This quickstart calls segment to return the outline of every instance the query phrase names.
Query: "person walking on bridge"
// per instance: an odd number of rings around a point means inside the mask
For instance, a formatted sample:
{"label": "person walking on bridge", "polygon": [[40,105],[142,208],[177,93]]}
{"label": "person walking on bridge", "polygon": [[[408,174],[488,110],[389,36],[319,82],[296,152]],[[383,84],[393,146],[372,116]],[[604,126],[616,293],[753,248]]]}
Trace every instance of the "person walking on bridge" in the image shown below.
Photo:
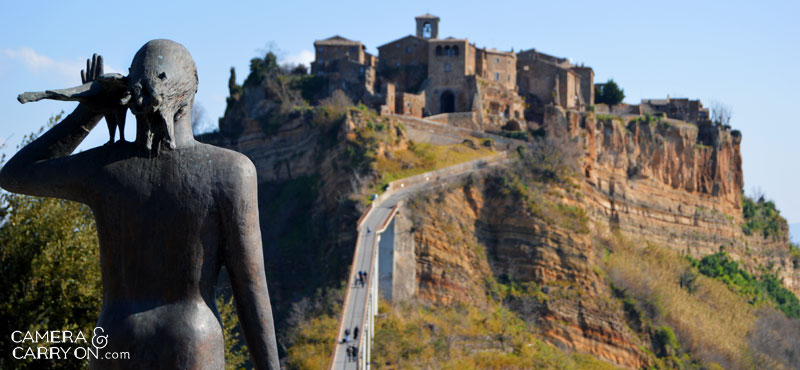
{"label": "person walking on bridge", "polygon": [[357,341],[358,336],[359,332],[359,327],[357,326],[356,325],[353,331],[353,340],[356,341]]}

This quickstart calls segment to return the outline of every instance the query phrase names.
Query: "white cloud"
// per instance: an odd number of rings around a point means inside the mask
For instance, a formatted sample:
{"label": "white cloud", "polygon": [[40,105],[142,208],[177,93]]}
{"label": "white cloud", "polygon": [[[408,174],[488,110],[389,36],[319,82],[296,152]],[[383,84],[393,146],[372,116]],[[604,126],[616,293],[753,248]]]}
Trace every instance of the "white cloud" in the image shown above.
{"label": "white cloud", "polygon": [[24,47],[17,49],[3,49],[2,54],[7,57],[21,63],[26,69],[35,74],[43,73],[54,72],[64,77],[72,77],[77,76],[82,68],[80,63],[68,61],[56,61],[49,57],[38,53],[30,47]]}
{"label": "white cloud", "polygon": [[303,50],[298,53],[290,55],[284,58],[279,62],[282,64],[294,64],[292,65],[301,64],[305,64],[306,66],[310,66],[310,63],[314,60],[315,56],[312,50]]}
{"label": "white cloud", "polygon": [[[34,74],[47,73],[55,73],[62,77],[68,78],[72,80],[78,79],[80,75],[80,71],[86,67],[84,63],[69,61],[57,61],[45,55],[38,53],[30,47],[24,47],[17,49],[4,49],[0,51],[0,54],[10,59],[15,60],[22,64],[26,69]],[[104,73],[121,73],[116,69],[107,65],[104,65]]]}

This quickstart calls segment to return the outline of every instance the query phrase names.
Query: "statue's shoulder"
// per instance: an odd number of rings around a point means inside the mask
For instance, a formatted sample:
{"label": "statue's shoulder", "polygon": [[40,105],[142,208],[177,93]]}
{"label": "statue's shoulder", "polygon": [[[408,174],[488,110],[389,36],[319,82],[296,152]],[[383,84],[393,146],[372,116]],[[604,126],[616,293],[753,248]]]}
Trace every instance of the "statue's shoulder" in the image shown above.
{"label": "statue's shoulder", "polygon": [[228,181],[238,182],[255,180],[256,172],[255,166],[251,160],[247,156],[235,151],[207,144],[199,144],[198,149],[203,156],[207,155],[213,165],[216,172],[224,177]]}

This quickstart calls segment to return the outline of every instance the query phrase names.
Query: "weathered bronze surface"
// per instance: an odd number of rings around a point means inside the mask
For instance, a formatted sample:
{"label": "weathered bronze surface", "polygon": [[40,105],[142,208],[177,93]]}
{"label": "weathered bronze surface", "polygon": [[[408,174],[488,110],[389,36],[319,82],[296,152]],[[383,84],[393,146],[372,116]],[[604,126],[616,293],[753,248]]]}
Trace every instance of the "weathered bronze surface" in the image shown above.
{"label": "weathered bronze surface", "polygon": [[[277,347],[264,267],[257,204],[256,172],[253,163],[240,153],[196,142],[192,133],[190,115],[198,80],[194,61],[183,46],[168,40],[152,40],[136,53],[128,77],[102,74],[102,58],[94,57],[83,74],[83,86],[74,91],[49,91],[50,95],[80,102],[75,112],[21,150],[0,170],[0,186],[11,192],[73,200],[90,205],[97,223],[103,285],[103,303],[98,323],[108,336],[108,344],[102,351],[129,351],[131,360],[94,360],[91,367],[99,369],[224,369],[224,350],[221,324],[215,302],[215,287],[222,266],[227,268],[244,334],[256,369],[278,369]],[[123,117],[128,107],[136,115],[137,131],[135,142],[119,141],[107,144],[78,154],[71,154],[102,117]],[[127,88],[118,89],[120,79],[127,81]]]}

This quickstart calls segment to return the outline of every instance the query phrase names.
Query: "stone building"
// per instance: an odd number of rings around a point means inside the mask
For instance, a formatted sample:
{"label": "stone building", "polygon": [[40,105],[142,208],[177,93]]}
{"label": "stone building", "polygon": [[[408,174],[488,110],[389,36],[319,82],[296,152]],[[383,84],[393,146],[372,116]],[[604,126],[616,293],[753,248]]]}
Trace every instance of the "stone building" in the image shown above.
{"label": "stone building", "polygon": [[663,114],[670,118],[676,119],[695,124],[709,120],[709,108],[703,108],[702,103],[698,100],[690,100],[687,98],[670,98],[668,95],[666,99],[643,99],[639,106],[640,114],[649,114],[653,115],[659,113]]}
{"label": "stone building", "polygon": [[594,103],[594,95],[593,82],[594,74],[592,68],[581,66],[574,66],[565,58],[559,58],[531,49],[517,53],[517,68],[519,92],[528,99],[528,103],[534,106],[543,106],[549,104],[554,104],[569,109],[582,109]]}
{"label": "stone building", "polygon": [[311,64],[311,74],[326,77],[326,85],[327,95],[338,89],[343,90],[353,101],[365,100],[366,97],[374,94],[377,59],[366,51],[366,47],[360,41],[354,41],[337,35],[327,39],[314,41],[315,59]]}
{"label": "stone building", "polygon": [[426,14],[415,18],[416,24],[416,35],[409,35],[378,47],[379,53],[379,73],[385,80],[394,82],[400,92],[419,93],[422,87],[422,83],[427,79],[429,50],[428,41],[438,37],[438,27],[439,17]]}
{"label": "stone building", "polygon": [[582,109],[594,103],[593,72],[589,67],[573,66],[565,59],[530,50],[517,53],[477,47],[466,38],[439,38],[439,17],[428,14],[415,17],[415,33],[379,46],[377,58],[369,54],[361,43],[337,36],[315,42],[316,59],[312,64],[312,73],[326,77],[328,90],[342,89],[355,99],[377,103],[383,113],[428,116],[457,113],[473,121],[466,123],[474,127],[501,126],[510,119],[521,120],[526,117],[526,106],[538,107],[553,104],[572,109]]}

